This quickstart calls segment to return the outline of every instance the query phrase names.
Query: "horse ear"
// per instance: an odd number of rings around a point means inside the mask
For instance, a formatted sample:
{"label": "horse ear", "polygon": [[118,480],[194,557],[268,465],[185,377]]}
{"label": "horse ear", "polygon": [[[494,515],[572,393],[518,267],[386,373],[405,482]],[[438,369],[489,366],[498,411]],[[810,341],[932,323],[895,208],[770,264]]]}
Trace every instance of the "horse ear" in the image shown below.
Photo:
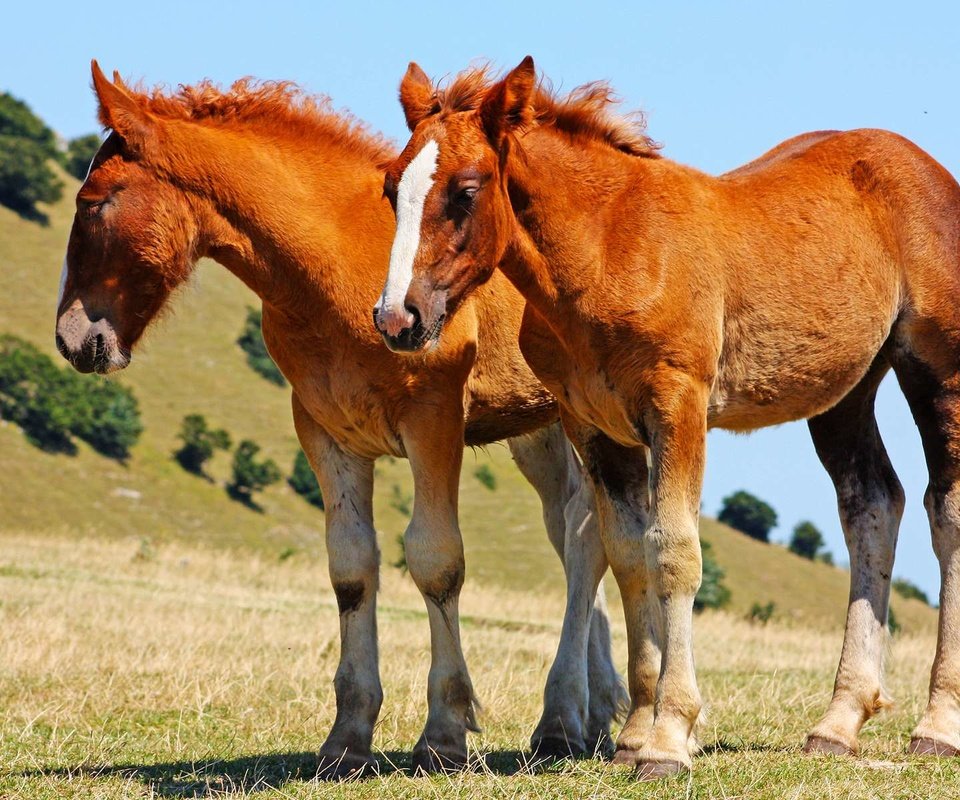
{"label": "horse ear", "polygon": [[533,120],[533,111],[531,103],[536,81],[536,74],[533,59],[528,54],[523,61],[488,91],[481,104],[479,114],[484,129],[494,148],[499,148],[504,137],[510,132],[528,125]]}
{"label": "horse ear", "polygon": [[408,127],[412,133],[419,122],[439,111],[439,104],[436,91],[426,73],[415,62],[411,61],[399,87],[399,97],[405,116]]}
{"label": "horse ear", "polygon": [[98,118],[103,126],[116,132],[129,144],[135,146],[143,144],[150,132],[151,122],[149,115],[136,100],[115,73],[115,82],[111,82],[102,71],[97,61],[93,60],[91,64],[93,87],[99,101]]}

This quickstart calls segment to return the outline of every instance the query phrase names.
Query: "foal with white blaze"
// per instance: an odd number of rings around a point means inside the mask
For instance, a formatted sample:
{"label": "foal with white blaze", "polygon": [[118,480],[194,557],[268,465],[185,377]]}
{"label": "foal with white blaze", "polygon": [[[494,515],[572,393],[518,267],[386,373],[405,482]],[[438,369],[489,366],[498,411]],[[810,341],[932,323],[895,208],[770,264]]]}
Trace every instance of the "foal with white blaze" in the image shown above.
{"label": "foal with white blaze", "polygon": [[692,729],[701,707],[692,654],[692,605],[702,572],[697,526],[708,427],[744,431],[806,418],[819,456],[834,482],[851,560],[851,591],[843,649],[830,708],[806,740],[808,750],[854,753],[862,724],[888,701],[881,679],[891,569],[904,496],[878,434],[872,406],[882,376],[893,368],[920,430],[931,476],[925,500],[942,575],[940,629],[927,709],[912,735],[912,753],[960,753],[960,309],[960,185],[937,163],[911,143],[886,131],[818,132],[794,138],[738,170],[715,178],[662,158],[636,121],[609,116],[610,91],[602,84],[588,85],[561,99],[538,87],[529,57],[497,84],[475,69],[439,89],[413,64],[401,84],[401,100],[413,136],[387,173],[385,191],[395,196],[409,166],[428,146],[436,163],[425,197],[412,209],[397,202],[398,228],[408,238],[419,218],[419,243],[411,262],[407,244],[391,264],[391,299],[407,283],[407,296],[381,311],[412,322],[423,344],[449,326],[470,293],[500,269],[527,299],[519,343],[527,362],[560,402],[562,419],[595,483],[605,552],[620,585],[628,626],[631,712],[617,743],[617,760],[637,765],[640,777],[656,777],[689,768]]}

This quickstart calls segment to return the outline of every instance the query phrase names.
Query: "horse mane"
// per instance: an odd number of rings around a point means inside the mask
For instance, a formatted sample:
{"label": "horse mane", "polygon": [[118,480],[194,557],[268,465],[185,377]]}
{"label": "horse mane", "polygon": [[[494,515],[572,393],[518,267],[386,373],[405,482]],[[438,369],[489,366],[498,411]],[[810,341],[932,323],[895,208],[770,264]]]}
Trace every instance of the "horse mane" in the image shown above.
{"label": "horse mane", "polygon": [[[575,88],[565,95],[559,95],[542,76],[533,94],[534,125],[553,127],[570,135],[604,143],[616,150],[635,157],[658,158],[661,145],[646,135],[646,118],[640,110],[621,115],[611,113],[611,107],[621,102],[607,81],[595,81]],[[441,112],[455,112],[477,110],[493,83],[489,65],[481,65],[462,72],[453,78],[447,86],[438,88],[437,97]]]}
{"label": "horse mane", "polygon": [[381,135],[370,131],[366,124],[347,112],[334,110],[330,98],[324,95],[310,95],[291,81],[259,81],[248,77],[235,81],[226,91],[207,79],[194,85],[181,85],[173,93],[161,86],[150,89],[123,85],[144,110],[160,118],[218,124],[262,125],[273,134],[284,132],[315,140],[318,133],[331,142],[381,165],[388,163],[395,156],[393,144]]}

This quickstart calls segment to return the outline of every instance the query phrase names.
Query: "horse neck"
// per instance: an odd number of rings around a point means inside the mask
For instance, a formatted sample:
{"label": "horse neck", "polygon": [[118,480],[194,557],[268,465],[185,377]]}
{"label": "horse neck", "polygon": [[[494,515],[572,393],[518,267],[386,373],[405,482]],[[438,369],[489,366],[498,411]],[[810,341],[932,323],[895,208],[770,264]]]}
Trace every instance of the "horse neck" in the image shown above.
{"label": "horse neck", "polygon": [[382,174],[369,154],[324,140],[322,132],[313,140],[287,143],[245,131],[190,125],[180,151],[188,155],[170,165],[171,180],[198,200],[201,210],[200,256],[209,256],[231,270],[269,306],[292,318],[315,318],[329,311],[341,322],[346,318],[367,320],[383,277],[376,269],[364,269],[379,256],[385,265],[392,235],[392,214],[382,195]]}
{"label": "horse neck", "polygon": [[600,146],[577,148],[555,132],[535,130],[526,135],[516,151],[509,154],[505,166],[513,213],[514,227],[501,268],[526,298],[546,319],[555,318],[559,308],[565,308],[596,291],[602,291],[604,236],[599,221],[629,182],[638,180],[637,170],[642,169],[642,159],[630,159]]}

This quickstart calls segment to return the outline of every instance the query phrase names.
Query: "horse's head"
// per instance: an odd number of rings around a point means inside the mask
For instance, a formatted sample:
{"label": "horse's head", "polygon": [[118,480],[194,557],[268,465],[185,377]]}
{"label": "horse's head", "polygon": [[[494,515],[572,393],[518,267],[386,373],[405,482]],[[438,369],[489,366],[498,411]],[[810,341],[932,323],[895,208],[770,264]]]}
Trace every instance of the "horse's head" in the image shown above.
{"label": "horse's head", "polygon": [[131,359],[131,350],[174,289],[188,277],[196,258],[198,229],[185,197],[150,168],[150,154],[162,134],[157,121],[138,98],[124,86],[115,72],[112,83],[93,62],[93,85],[99,101],[99,120],[111,132],[93,160],[76,198],[76,211],[63,266],[56,330],[57,349],[79,371],[105,373],[125,368]]}
{"label": "horse's head", "polygon": [[460,78],[441,94],[417,65],[411,64],[401,83],[400,98],[412,137],[398,158],[388,168],[384,188],[395,209],[397,222],[386,285],[374,311],[374,319],[388,346],[395,351],[418,351],[432,346],[439,338],[444,322],[473,290],[489,279],[509,243],[512,215],[502,168],[512,131],[530,122],[535,73],[532,59],[528,57],[501,81],[489,86],[482,70]]}

